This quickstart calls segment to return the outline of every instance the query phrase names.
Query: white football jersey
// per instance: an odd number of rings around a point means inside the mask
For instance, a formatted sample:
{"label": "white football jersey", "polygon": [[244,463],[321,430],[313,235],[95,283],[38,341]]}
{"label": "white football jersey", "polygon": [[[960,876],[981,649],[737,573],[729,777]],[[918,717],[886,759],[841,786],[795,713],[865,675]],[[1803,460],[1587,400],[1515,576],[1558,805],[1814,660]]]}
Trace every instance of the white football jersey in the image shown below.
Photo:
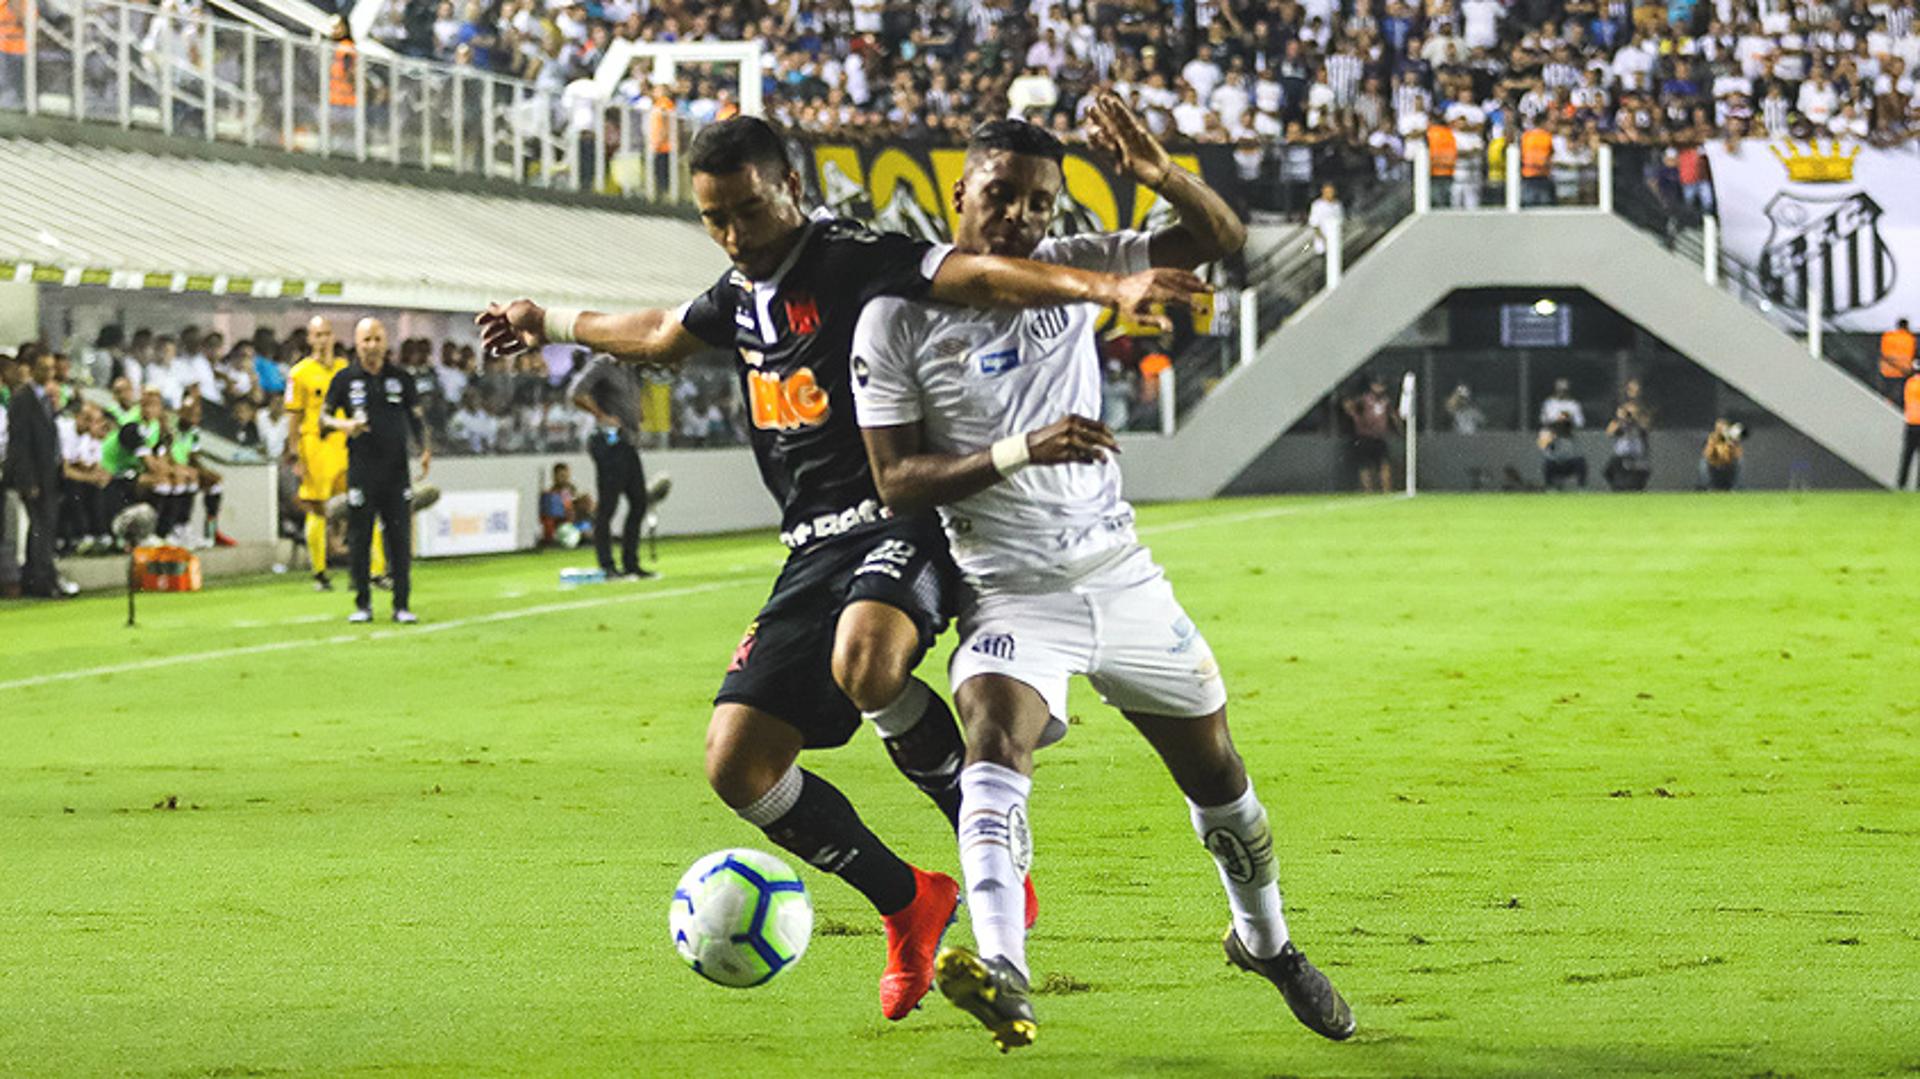
{"label": "white football jersey", "polygon": [[[1102,308],[1091,303],[1030,310],[985,310],[878,297],[863,309],[853,341],[854,394],[859,422],[864,428],[920,423],[929,450],[964,455],[988,448],[999,439],[1036,430],[1071,414],[1099,418],[1103,376],[1094,329]],[[1095,465],[1035,465],[962,501],[940,508],[959,569],[976,586],[1022,590],[1050,588],[1103,564],[1106,557],[1134,544],[1133,511],[1122,497],[1119,464],[1110,459]],[[1045,239],[1031,255],[1034,260],[1123,275],[1148,270],[1148,233],[1126,232]]]}

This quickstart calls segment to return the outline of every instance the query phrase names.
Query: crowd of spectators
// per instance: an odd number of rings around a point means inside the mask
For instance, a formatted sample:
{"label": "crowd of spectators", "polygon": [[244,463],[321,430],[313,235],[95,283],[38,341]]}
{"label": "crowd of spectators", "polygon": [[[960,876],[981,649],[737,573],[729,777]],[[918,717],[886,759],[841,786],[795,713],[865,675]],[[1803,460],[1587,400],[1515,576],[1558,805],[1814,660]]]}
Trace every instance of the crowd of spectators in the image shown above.
{"label": "crowd of spectators", "polygon": [[[281,337],[264,325],[244,339],[229,343],[221,333],[191,326],[172,333],[108,326],[76,358],[56,352],[58,378],[70,403],[83,388],[96,387],[134,406],[144,390],[154,389],[171,413],[191,399],[204,404],[207,430],[267,457],[280,457],[286,445],[284,398],[288,370],[309,351],[304,327]],[[512,358],[481,359],[472,343],[416,337],[400,341],[395,360],[415,376],[437,453],[575,452],[593,424],[569,399],[568,385],[585,352],[560,347]],[[678,372],[648,375],[648,427],[655,447],[735,445],[746,441],[731,369],[718,363],[694,363]]]}
{"label": "crowd of spectators", "polygon": [[[1597,142],[1691,148],[1715,138],[1841,136],[1895,144],[1920,131],[1920,43],[1913,0],[1186,0],[820,0],[701,2],[688,0],[390,0],[375,35],[405,53],[524,77],[557,95],[595,70],[612,41],[760,40],[766,47],[762,84],[769,114],[799,131],[862,140],[926,137],[951,142],[985,119],[1020,114],[1077,140],[1096,92],[1113,89],[1170,142],[1230,146],[1242,177],[1299,213],[1314,181],[1344,174],[1400,171],[1411,144],[1437,127],[1454,133],[1462,160],[1537,128],[1552,139],[1553,165],[1563,172],[1590,166]],[[696,125],[737,112],[731,71],[687,64],[673,86],[657,86],[640,66],[618,91],[631,104],[668,104]]]}

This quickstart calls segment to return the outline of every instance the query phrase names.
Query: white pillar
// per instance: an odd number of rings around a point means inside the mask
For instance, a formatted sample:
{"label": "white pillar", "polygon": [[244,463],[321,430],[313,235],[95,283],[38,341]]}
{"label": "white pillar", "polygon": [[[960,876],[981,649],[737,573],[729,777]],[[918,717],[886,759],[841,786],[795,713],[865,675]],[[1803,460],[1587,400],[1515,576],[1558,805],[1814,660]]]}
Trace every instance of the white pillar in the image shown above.
{"label": "white pillar", "polygon": [[1243,365],[1253,361],[1258,345],[1258,302],[1257,291],[1249,286],[1241,290],[1239,297],[1239,363]]}
{"label": "white pillar", "polygon": [[762,87],[762,42],[758,39],[752,39],[746,42],[750,49],[748,58],[742,61],[740,81],[740,106],[742,114],[752,116],[763,116]]}
{"label": "white pillar", "polygon": [[1614,209],[1614,189],[1613,152],[1611,143],[1601,142],[1598,152],[1598,191],[1599,207],[1603,212],[1612,213]]}
{"label": "white pillar", "polygon": [[1416,379],[1414,373],[1410,371],[1404,374],[1400,406],[1404,424],[1405,446],[1405,493],[1410,497],[1416,494],[1417,448],[1417,417],[1419,409],[1416,393]]}
{"label": "white pillar", "polygon": [[1327,229],[1325,237],[1326,288],[1329,292],[1339,285],[1343,271],[1343,218],[1336,217],[1327,222]]}
{"label": "white pillar", "polygon": [[1521,207],[1521,183],[1518,148],[1510,141],[1504,148],[1506,208],[1508,212],[1518,212]]}
{"label": "white pillar", "polygon": [[1720,243],[1717,216],[1708,215],[1703,218],[1703,273],[1706,283],[1717,287],[1719,283],[1719,271],[1718,264]]}
{"label": "white pillar", "polygon": [[1810,356],[1817,359],[1823,357],[1823,329],[1825,274],[1824,261],[1810,250],[1807,265],[1807,303],[1806,308],[1807,330],[1807,345]]}
{"label": "white pillar", "polygon": [[1429,150],[1423,137],[1413,145],[1412,163],[1413,171],[1415,213],[1424,214],[1431,211],[1431,179]]}
{"label": "white pillar", "polygon": [[1161,434],[1166,437],[1172,437],[1176,431],[1176,380],[1174,368],[1168,367],[1157,375]]}

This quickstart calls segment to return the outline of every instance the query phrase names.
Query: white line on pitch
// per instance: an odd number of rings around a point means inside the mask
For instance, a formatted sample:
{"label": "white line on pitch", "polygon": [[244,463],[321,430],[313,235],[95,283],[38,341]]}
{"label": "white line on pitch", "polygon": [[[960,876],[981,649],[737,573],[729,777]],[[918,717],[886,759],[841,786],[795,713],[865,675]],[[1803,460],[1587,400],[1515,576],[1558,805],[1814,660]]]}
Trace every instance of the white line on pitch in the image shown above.
{"label": "white line on pitch", "polygon": [[326,638],[279,641],[196,653],[159,657],[133,662],[34,676],[0,683],[0,691],[217,660],[323,645],[345,644],[362,641],[402,638],[535,616],[628,603],[696,595],[765,579],[763,573],[746,577],[656,592],[637,592],[621,595],[543,604],[400,629],[386,629],[340,634]]}
{"label": "white line on pitch", "polygon": [[[326,638],[280,641],[62,672],[0,682],[0,692],[39,685],[162,668],[183,664],[253,655],[307,647],[407,637],[546,614],[698,594],[765,579],[763,570],[734,579],[670,590],[550,603],[441,622],[431,622],[404,629],[390,629],[341,634]],[[1155,534],[1358,507],[1392,504],[1408,499],[1403,493],[1383,498],[1358,498],[1301,505],[1280,505],[1240,513],[1197,517],[1138,529],[1141,534]]]}
{"label": "white line on pitch", "polygon": [[1190,530],[1196,528],[1233,524],[1273,518],[1357,508],[1397,504],[1408,500],[1409,496],[1402,492],[1385,497],[1367,496],[1313,503],[1308,505],[1288,504],[1234,514],[1198,517],[1138,528],[1137,533],[1144,535]]}

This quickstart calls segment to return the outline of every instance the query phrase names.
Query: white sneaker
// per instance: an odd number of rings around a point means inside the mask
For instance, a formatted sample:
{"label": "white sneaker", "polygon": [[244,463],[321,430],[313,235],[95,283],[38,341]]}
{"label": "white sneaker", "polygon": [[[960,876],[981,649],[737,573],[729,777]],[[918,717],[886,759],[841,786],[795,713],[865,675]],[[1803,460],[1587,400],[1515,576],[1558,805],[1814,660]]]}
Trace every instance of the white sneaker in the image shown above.
{"label": "white sneaker", "polygon": [[361,608],[355,610],[348,618],[349,623],[370,623],[372,619],[372,610],[365,608]]}
{"label": "white sneaker", "polygon": [[420,621],[417,616],[407,609],[398,609],[393,612],[392,619],[395,623],[404,624],[416,624]]}

